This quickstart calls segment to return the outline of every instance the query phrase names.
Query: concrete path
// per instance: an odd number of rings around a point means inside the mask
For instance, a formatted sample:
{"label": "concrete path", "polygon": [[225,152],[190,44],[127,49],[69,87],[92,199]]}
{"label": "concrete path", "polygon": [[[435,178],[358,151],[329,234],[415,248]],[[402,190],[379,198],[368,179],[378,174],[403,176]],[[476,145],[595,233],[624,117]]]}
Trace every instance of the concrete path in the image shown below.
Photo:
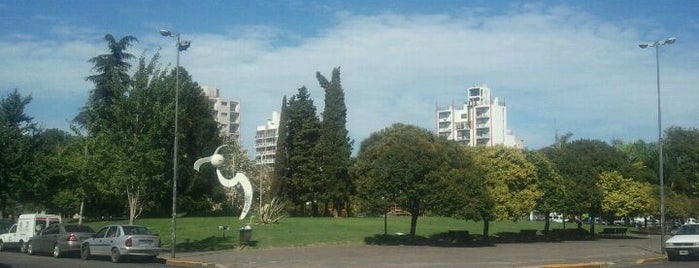
{"label": "concrete path", "polygon": [[[574,241],[500,244],[490,247],[443,247],[421,246],[381,246],[357,244],[349,245],[336,245],[267,249],[242,249],[197,253],[179,253],[175,259],[167,258],[166,263],[170,266],[186,266],[232,268],[239,267],[483,267],[487,268],[522,267],[543,267],[549,264],[605,263],[605,267],[627,267],[636,265],[636,261],[645,259],[654,260],[663,256],[659,253],[660,245],[659,236],[635,236],[627,239],[602,239],[594,241]],[[601,267],[599,266],[574,266],[578,267]]]}

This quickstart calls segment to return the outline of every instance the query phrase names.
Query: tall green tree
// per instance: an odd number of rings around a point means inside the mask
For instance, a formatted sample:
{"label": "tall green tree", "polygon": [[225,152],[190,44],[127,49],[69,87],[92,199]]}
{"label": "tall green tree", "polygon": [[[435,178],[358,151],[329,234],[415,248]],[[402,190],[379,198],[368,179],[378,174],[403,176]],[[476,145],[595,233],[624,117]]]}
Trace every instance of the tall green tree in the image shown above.
{"label": "tall green tree", "polygon": [[[431,207],[434,196],[442,191],[435,186],[439,183],[441,176],[447,172],[444,165],[449,162],[445,153],[444,142],[440,142],[441,139],[426,129],[414,126],[401,124],[395,124],[378,132],[373,133],[361,143],[355,166],[356,170],[360,198],[369,201],[364,203],[386,204],[391,203],[406,209],[411,215],[410,238],[414,243],[418,216]],[[386,202],[376,202],[372,200],[386,200]]]}
{"label": "tall green tree", "polygon": [[640,215],[646,215],[648,208],[650,198],[648,188],[641,182],[636,181],[631,178],[627,178],[623,176],[617,171],[605,171],[600,174],[598,185],[602,192],[602,202],[601,206],[603,215],[608,219],[615,217],[634,217]]}
{"label": "tall green tree", "polygon": [[449,162],[438,175],[440,179],[435,188],[441,190],[433,194],[432,201],[433,206],[432,211],[438,214],[459,219],[479,221],[489,219],[490,212],[494,206],[494,201],[491,197],[486,184],[483,181],[483,172],[480,166],[476,165],[472,151],[451,141],[452,144],[446,144],[444,152],[447,153]]}
{"label": "tall green tree", "polygon": [[321,134],[319,146],[319,153],[321,158],[322,178],[326,185],[326,202],[330,201],[336,209],[344,209],[348,208],[349,198],[353,188],[348,171],[350,164],[350,158],[353,142],[350,140],[346,126],[347,109],[345,104],[344,91],[341,84],[340,77],[340,67],[333,68],[331,80],[329,81],[319,72],[315,73],[321,87],[325,90],[325,103],[322,115]]}
{"label": "tall green tree", "polygon": [[98,131],[105,126],[109,125],[116,118],[111,107],[124,99],[131,83],[129,72],[131,65],[129,61],[134,59],[135,56],[125,51],[138,39],[132,36],[125,36],[117,41],[111,34],[105,34],[104,39],[107,43],[109,53],[99,55],[88,60],[93,66],[92,70],[97,73],[86,78],[86,80],[92,82],[95,87],[90,93],[88,102],[81,112],[74,120],[92,132]]}
{"label": "tall green tree", "polygon": [[[626,177],[630,169],[628,162],[622,153],[606,143],[598,140],[579,139],[562,145],[542,149],[548,158],[552,160],[563,177],[566,181],[567,191],[567,196],[566,205],[571,213],[580,217],[587,212],[592,217],[600,216],[601,212],[601,204],[603,196],[601,190],[598,186],[598,180],[601,173],[607,171],[618,171]],[[590,229],[594,233],[594,224]]]}
{"label": "tall green tree", "polygon": [[629,142],[624,142],[618,139],[611,142],[614,147],[625,155],[627,162],[630,168],[628,176],[629,176],[638,181],[658,184],[657,172],[658,162],[658,148],[656,143],[648,143],[642,140],[637,140]]}
{"label": "tall green tree", "polygon": [[310,203],[310,215],[315,216],[319,215],[318,206],[318,202],[322,200],[325,191],[321,174],[321,170],[319,154],[316,144],[319,142],[321,130],[320,121],[316,113],[316,108],[312,100],[308,91],[305,87],[300,87],[296,95],[292,96],[287,107],[288,117],[288,124],[287,128],[289,139],[287,144],[289,161],[288,182],[285,195],[288,201],[292,202],[296,208],[294,213],[298,215],[303,215],[306,211],[306,203]]}
{"label": "tall green tree", "polygon": [[[195,161],[200,157],[209,155],[219,146],[225,143],[220,134],[220,127],[210,112],[212,108],[207,97],[203,93],[201,87],[196,83],[184,68],[180,67],[179,76],[179,126],[178,173],[177,187],[178,191],[178,212],[199,213],[209,211],[213,203],[225,202],[215,197],[220,197],[220,185],[213,169],[202,172],[197,172],[192,168]],[[158,95],[161,99],[159,106],[163,112],[159,113],[161,127],[156,142],[160,141],[160,148],[164,147],[168,156],[165,165],[166,169],[165,174],[167,189],[172,189],[172,161],[174,137],[174,107],[177,71],[173,69],[166,74],[161,74],[160,78],[151,82],[150,89],[153,95]],[[161,200],[171,205],[171,195],[168,191]],[[158,207],[170,207],[162,205]]]}
{"label": "tall green tree", "polygon": [[31,96],[22,96],[16,88],[9,94],[0,100],[0,187],[0,209],[5,212],[12,212],[6,210],[8,203],[22,202],[24,198],[32,193],[30,178],[34,168],[35,145],[33,136],[38,133],[38,129],[33,121],[33,117],[27,115],[25,111],[26,107],[31,101]]}
{"label": "tall green tree", "polygon": [[669,186],[673,190],[688,196],[696,198],[699,197],[699,167],[699,130],[695,128],[684,128],[674,126],[666,129],[664,144],[665,164],[664,168],[665,184]]}
{"label": "tall green tree", "polygon": [[272,176],[272,183],[271,190],[273,195],[283,198],[288,188],[288,181],[289,177],[288,172],[290,170],[289,161],[289,150],[290,138],[288,132],[288,126],[289,122],[288,117],[287,99],[285,94],[282,100],[279,125],[277,132],[277,141],[275,154],[275,158]]}
{"label": "tall green tree", "polygon": [[563,178],[558,172],[554,165],[543,153],[535,151],[527,151],[525,154],[526,159],[536,167],[536,176],[538,187],[542,191],[542,196],[537,201],[535,209],[545,215],[545,225],[544,230],[548,231],[550,227],[550,213],[555,212],[560,212],[565,211],[565,203],[566,195],[565,186]]}
{"label": "tall green tree", "polygon": [[474,155],[476,162],[483,170],[483,180],[487,187],[490,196],[493,200],[494,207],[483,216],[484,226],[483,233],[484,237],[488,237],[489,233],[489,224],[491,220],[517,220],[524,217],[535,208],[537,200],[541,199],[542,193],[538,187],[536,167],[527,160],[523,152],[518,149],[501,146],[493,147],[472,147],[470,149]]}

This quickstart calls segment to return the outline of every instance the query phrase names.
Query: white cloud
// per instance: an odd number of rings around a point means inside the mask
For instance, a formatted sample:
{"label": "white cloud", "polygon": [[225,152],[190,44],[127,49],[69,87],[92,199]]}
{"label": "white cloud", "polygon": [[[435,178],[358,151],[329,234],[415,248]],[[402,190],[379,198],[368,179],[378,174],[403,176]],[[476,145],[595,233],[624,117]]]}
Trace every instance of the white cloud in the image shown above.
{"label": "white cloud", "polygon": [[[192,47],[181,55],[181,63],[200,84],[219,87],[226,97],[242,101],[243,143],[251,152],[255,126],[264,123],[273,111],[278,111],[283,94],[291,97],[299,86],[307,85],[320,113],[323,105],[323,94],[315,78],[316,70],[328,76],[333,67],[340,65],[348,110],[348,128],[356,145],[373,132],[397,122],[410,123],[433,129],[435,103],[443,105],[464,100],[466,87],[487,83],[493,90],[493,96],[507,101],[510,127],[531,149],[551,144],[556,128],[560,133],[571,131],[576,137],[608,140],[613,138],[654,140],[656,133],[655,57],[652,50],[642,50],[636,45],[646,39],[638,25],[628,21],[621,25],[602,20],[580,11],[562,7],[550,8],[535,5],[516,7],[500,15],[487,15],[482,11],[467,10],[458,15],[417,15],[385,14],[370,16],[338,12],[337,23],[316,36],[299,39],[292,30],[271,28],[267,26],[230,27],[228,32],[217,34],[187,34],[182,40],[192,40]],[[104,51],[103,44],[92,41],[0,43],[0,54],[13,68],[0,70],[0,81],[13,81],[6,87],[32,88],[35,95],[58,92],[85,99],[81,92],[91,86],[83,81],[90,67],[86,60]],[[678,43],[661,49],[664,125],[699,126],[697,116],[698,55],[695,44],[683,44],[681,37]],[[164,47],[161,61],[174,65],[175,51],[171,40],[148,36],[141,40],[139,47]],[[295,39],[292,45],[283,45],[285,37]],[[36,115],[39,120],[49,117]]]}

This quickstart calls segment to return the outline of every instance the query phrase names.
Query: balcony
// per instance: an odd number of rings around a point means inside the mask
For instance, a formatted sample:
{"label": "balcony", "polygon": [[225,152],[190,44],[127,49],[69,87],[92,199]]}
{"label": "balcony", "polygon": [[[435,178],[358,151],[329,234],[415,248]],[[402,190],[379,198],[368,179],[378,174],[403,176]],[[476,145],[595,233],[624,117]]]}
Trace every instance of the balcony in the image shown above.
{"label": "balcony", "polygon": [[468,122],[458,122],[455,124],[455,128],[458,130],[469,129],[469,127]]}

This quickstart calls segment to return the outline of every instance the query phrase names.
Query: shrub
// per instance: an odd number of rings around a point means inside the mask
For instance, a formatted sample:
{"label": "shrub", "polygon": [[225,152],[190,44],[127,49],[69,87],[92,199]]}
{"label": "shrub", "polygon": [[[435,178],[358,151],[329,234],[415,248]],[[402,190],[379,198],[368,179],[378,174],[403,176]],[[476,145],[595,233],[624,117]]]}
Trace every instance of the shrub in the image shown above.
{"label": "shrub", "polygon": [[270,203],[264,205],[261,209],[259,213],[260,221],[263,224],[267,224],[276,223],[280,220],[285,216],[284,209],[285,205],[275,197],[271,201]]}

